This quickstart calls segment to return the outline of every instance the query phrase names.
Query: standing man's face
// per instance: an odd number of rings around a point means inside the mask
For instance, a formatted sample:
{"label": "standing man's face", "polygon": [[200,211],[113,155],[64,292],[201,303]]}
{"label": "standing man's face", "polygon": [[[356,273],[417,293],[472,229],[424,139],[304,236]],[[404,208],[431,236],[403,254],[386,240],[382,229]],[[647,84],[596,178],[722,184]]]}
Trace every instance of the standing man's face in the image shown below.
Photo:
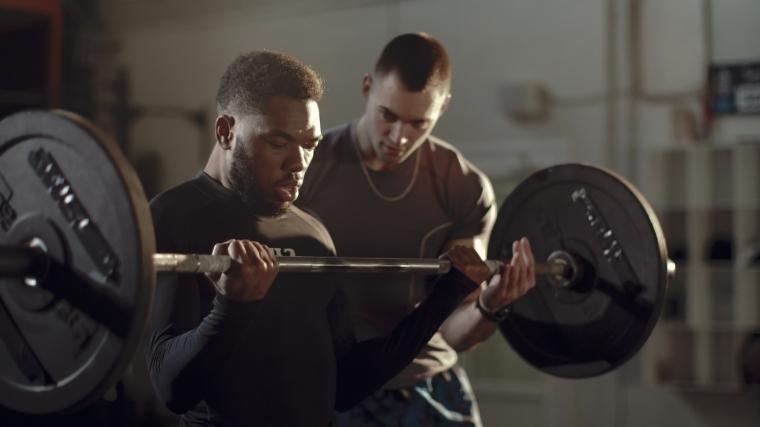
{"label": "standing man's face", "polygon": [[450,95],[443,85],[418,92],[409,91],[399,79],[395,71],[384,75],[365,76],[363,84],[363,92],[367,100],[364,118],[372,151],[370,161],[374,161],[384,170],[404,162],[429,136],[438,120],[447,107]]}
{"label": "standing man's face", "polygon": [[259,213],[269,215],[277,215],[283,213],[296,199],[307,168],[313,156],[314,150],[322,137],[317,103],[312,100],[300,100],[282,97],[273,97],[267,103],[262,114],[239,115],[231,129],[233,136],[233,146],[228,154],[230,165],[230,181],[232,188],[240,194],[249,206]]}

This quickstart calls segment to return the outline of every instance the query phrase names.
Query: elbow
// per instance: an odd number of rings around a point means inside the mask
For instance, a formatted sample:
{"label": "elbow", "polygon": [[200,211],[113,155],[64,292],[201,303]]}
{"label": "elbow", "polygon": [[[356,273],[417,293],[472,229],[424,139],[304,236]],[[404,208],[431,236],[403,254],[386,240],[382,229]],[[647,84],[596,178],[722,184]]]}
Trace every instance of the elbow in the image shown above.
{"label": "elbow", "polygon": [[198,394],[191,380],[187,375],[183,375],[182,370],[173,369],[171,363],[165,363],[165,349],[159,345],[154,347],[147,347],[151,351],[146,351],[145,356],[148,371],[155,395],[162,404],[172,412],[176,414],[182,414],[193,408],[200,401],[200,397],[193,397]]}
{"label": "elbow", "polygon": [[177,376],[164,374],[151,370],[150,375],[155,395],[162,404],[172,412],[176,414],[182,414],[193,408],[200,401],[200,397],[194,399],[192,391],[193,389],[185,380],[184,382]]}
{"label": "elbow", "polygon": [[183,414],[193,408],[198,401],[195,399],[189,399],[187,395],[181,391],[183,388],[175,384],[168,384],[163,387],[154,384],[154,388],[159,401],[172,412],[179,415]]}

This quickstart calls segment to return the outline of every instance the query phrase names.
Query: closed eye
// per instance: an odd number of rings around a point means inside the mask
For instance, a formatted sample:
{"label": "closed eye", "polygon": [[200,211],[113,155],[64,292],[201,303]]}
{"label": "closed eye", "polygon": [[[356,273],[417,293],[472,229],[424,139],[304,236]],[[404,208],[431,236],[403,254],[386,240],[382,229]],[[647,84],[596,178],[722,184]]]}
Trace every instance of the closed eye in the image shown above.
{"label": "closed eye", "polygon": [[425,120],[419,120],[412,122],[412,127],[413,127],[418,130],[422,130],[426,129],[429,125],[429,121]]}
{"label": "closed eye", "polygon": [[382,117],[384,121],[389,122],[389,123],[394,122],[398,120],[398,116],[393,113],[389,110],[385,108],[381,108],[380,111]]}
{"label": "closed eye", "polygon": [[317,147],[322,139],[322,135],[309,141],[302,143],[301,146],[305,149],[311,151],[317,148]]}
{"label": "closed eye", "polygon": [[268,144],[275,148],[284,148],[288,146],[289,141],[285,140],[281,138],[270,138],[266,140]]}

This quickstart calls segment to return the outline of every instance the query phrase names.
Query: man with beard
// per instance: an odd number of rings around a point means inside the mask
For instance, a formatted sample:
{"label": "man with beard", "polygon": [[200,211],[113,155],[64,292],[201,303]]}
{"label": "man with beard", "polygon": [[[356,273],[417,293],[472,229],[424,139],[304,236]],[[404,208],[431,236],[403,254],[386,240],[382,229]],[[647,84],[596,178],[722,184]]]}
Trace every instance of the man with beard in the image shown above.
{"label": "man with beard", "polygon": [[273,52],[254,52],[237,58],[224,72],[217,95],[216,143],[203,171],[190,180],[160,194],[151,202],[158,252],[229,254],[235,262],[227,273],[208,275],[160,274],[145,341],[146,361],[157,396],[174,412],[182,414],[181,425],[248,425],[327,426],[334,409],[345,410],[376,389],[411,361],[452,310],[489,275],[487,267],[471,248],[454,248],[448,253],[454,268],[440,279],[428,298],[385,336],[356,344],[346,317],[337,278],[326,275],[279,274],[276,255],[331,256],[336,254],[331,238],[321,223],[292,204],[321,135],[317,102],[323,91],[319,75],[295,58]]}
{"label": "man with beard", "polygon": [[[358,120],[327,132],[307,173],[299,205],[313,213],[328,227],[340,256],[433,258],[455,245],[473,246],[483,256],[495,217],[494,194],[488,178],[461,155],[455,147],[430,134],[450,102],[451,68],[448,55],[440,42],[428,34],[402,34],[389,42],[380,54],[373,72],[364,76],[363,86],[366,108]],[[508,313],[508,305],[535,285],[535,266],[529,242],[524,237],[512,245],[512,260],[506,271],[486,288],[474,291],[452,315],[408,367],[376,393],[336,420],[338,426],[391,425],[397,426],[440,425],[476,426],[481,424],[475,399],[464,371],[457,366],[457,353],[470,349],[490,336]],[[372,278],[346,290],[356,336],[360,340],[388,334],[397,323],[431,293],[431,283],[419,277]]]}

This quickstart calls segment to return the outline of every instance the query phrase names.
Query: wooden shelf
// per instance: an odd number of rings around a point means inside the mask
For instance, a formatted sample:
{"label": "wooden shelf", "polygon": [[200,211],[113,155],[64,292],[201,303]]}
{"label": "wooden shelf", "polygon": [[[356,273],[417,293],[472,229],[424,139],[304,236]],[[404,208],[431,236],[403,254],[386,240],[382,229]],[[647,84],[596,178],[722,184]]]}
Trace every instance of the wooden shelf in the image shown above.
{"label": "wooden shelf", "polygon": [[760,196],[760,144],[713,147],[706,145],[662,149],[649,152],[641,190],[648,195],[664,229],[669,249],[676,256],[677,272],[668,290],[662,317],[645,348],[644,361],[645,377],[658,384],[665,384],[678,390],[734,393],[742,388],[736,356],[740,345],[749,333],[760,328],[760,261],[753,263],[751,259],[760,257]]}

